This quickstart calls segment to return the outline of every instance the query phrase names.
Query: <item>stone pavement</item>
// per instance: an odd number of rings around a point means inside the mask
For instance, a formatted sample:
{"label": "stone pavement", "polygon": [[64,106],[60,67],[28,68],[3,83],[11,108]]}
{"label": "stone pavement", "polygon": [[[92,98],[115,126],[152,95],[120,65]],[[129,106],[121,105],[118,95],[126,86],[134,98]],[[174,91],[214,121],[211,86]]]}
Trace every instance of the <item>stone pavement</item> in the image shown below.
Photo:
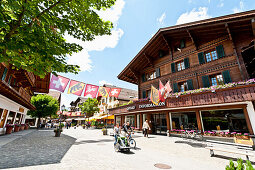
{"label": "stone pavement", "polygon": [[[63,135],[58,138],[54,136],[53,128],[49,130],[35,130],[29,133],[11,141],[4,145],[0,146],[0,169],[31,166],[34,165],[50,164],[55,163],[59,163],[65,154],[75,141],[76,139],[69,136]],[[1,141],[1,136],[0,139]]]}
{"label": "stone pavement", "polygon": [[[139,149],[133,150],[129,153],[118,153],[114,151],[113,144],[114,138],[111,136],[103,136],[101,130],[89,130],[79,128],[75,129],[65,129],[64,134],[71,136],[77,139],[73,145],[64,156],[60,163],[36,166],[22,167],[16,169],[33,170],[35,169],[40,170],[59,170],[57,169],[66,170],[84,170],[82,169],[91,170],[108,170],[116,169],[121,170],[148,170],[159,169],[153,166],[158,163],[166,164],[170,166],[175,170],[216,170],[220,169],[224,170],[226,166],[229,162],[228,158],[236,155],[225,155],[227,159],[221,159],[225,157],[211,157],[208,150],[204,149],[205,143],[187,141],[180,138],[151,135],[150,138],[146,138],[142,137],[142,134],[137,134],[135,138]],[[53,150],[55,146],[48,146]],[[44,152],[48,152],[47,147]],[[36,161],[37,157],[33,159]]]}

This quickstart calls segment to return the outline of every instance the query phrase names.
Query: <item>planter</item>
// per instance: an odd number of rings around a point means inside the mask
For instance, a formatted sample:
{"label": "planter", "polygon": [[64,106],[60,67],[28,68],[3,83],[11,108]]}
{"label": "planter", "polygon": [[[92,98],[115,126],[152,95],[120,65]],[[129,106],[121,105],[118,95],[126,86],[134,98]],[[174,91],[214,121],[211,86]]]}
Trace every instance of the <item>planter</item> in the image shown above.
{"label": "planter", "polygon": [[249,140],[251,138],[248,136],[236,136],[237,139]]}
{"label": "planter", "polygon": [[27,130],[29,129],[29,125],[26,124],[24,129]]}
{"label": "planter", "polygon": [[63,129],[56,129],[54,130],[55,134],[55,137],[60,137],[62,130]]}
{"label": "planter", "polygon": [[20,125],[15,125],[14,130],[14,132],[19,132],[20,128]]}
{"label": "planter", "polygon": [[249,145],[253,145],[253,142],[251,138],[247,139],[249,140],[245,139],[234,137],[234,139],[235,143]]}
{"label": "planter", "polygon": [[23,131],[25,127],[25,125],[21,125],[20,127],[20,131]]}
{"label": "planter", "polygon": [[13,129],[13,126],[6,126],[6,134],[11,134]]}

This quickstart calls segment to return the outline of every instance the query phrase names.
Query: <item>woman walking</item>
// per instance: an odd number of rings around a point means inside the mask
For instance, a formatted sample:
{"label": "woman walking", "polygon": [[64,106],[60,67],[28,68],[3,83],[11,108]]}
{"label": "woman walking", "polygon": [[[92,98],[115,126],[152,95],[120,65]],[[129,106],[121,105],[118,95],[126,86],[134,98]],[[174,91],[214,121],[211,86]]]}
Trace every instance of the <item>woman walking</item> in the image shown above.
{"label": "woman walking", "polygon": [[147,119],[146,120],[143,124],[144,137],[147,137],[148,139],[148,130],[151,130]]}

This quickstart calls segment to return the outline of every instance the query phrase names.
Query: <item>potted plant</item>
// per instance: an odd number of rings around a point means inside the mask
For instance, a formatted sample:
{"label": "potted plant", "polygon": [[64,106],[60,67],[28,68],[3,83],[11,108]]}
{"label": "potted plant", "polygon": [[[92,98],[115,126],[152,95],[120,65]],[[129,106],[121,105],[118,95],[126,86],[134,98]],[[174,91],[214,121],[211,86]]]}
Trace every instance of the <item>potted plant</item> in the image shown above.
{"label": "potted plant", "polygon": [[25,130],[28,130],[29,128],[29,124],[25,124]]}
{"label": "potted plant", "polygon": [[102,129],[103,135],[107,135],[107,129],[104,128]]}
{"label": "potted plant", "polygon": [[7,124],[6,127],[6,134],[11,134],[14,127],[14,125],[12,124]]}
{"label": "potted plant", "polygon": [[60,135],[63,130],[62,129],[58,127],[59,128],[54,129],[55,135],[55,137],[60,137]]}
{"label": "potted plant", "polygon": [[21,124],[20,129],[20,131],[24,130],[25,126],[25,124]]}
{"label": "potted plant", "polygon": [[14,131],[15,132],[19,132],[21,125],[19,124],[15,124]]}

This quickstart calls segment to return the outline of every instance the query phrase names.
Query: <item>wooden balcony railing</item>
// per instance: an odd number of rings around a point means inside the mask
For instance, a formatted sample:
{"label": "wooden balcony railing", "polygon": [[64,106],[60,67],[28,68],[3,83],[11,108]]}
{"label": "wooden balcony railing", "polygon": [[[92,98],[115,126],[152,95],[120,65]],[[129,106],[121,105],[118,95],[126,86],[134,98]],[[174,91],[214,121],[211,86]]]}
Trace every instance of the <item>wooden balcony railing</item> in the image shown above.
{"label": "wooden balcony railing", "polygon": [[19,90],[20,96],[26,100],[26,101],[30,102],[31,96],[23,87],[20,87]]}
{"label": "wooden balcony railing", "polygon": [[231,103],[236,102],[251,101],[255,101],[255,84],[251,84],[253,85],[242,86],[217,90],[213,93],[214,92],[206,92],[194,94],[190,94],[177,97],[179,98],[174,97],[168,98],[166,100],[166,104],[168,108],[184,107],[191,106],[210,105],[214,104]]}
{"label": "wooden balcony railing", "polygon": [[35,78],[34,74],[30,72],[27,72],[25,73],[30,82],[31,82],[32,86],[36,85],[35,84]]}

